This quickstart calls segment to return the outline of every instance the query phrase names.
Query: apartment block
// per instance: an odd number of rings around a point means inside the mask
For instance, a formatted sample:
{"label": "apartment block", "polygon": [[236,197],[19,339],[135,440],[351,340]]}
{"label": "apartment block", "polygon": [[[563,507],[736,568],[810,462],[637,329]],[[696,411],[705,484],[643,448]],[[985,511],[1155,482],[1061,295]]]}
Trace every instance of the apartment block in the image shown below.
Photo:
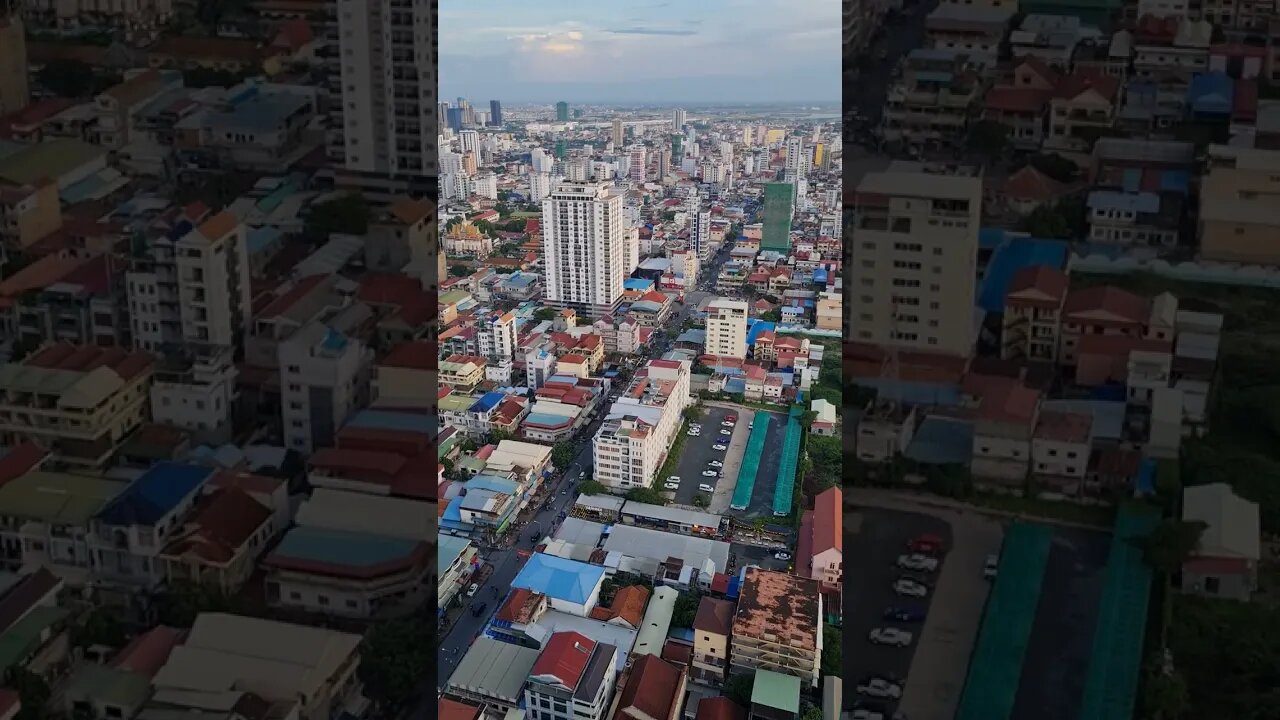
{"label": "apartment block", "polygon": [[525,691],[525,702],[532,716],[542,720],[601,720],[607,712],[617,679],[616,655],[619,651],[616,646],[591,639],[577,632],[568,631],[553,633],[543,647],[537,661],[530,671]]}
{"label": "apartment block", "polygon": [[981,97],[983,83],[976,64],[968,53],[955,50],[917,49],[911,51],[903,61],[901,76],[889,89],[883,121],[883,135],[887,141],[900,141],[910,144],[935,143],[952,144],[960,141],[965,135],[973,107]]}
{"label": "apartment block", "polygon": [[747,319],[749,312],[748,302],[717,297],[706,306],[706,340],[705,351],[707,355],[745,359],[747,348]]}
{"label": "apartment block", "polygon": [[717,686],[723,683],[729,663],[729,653],[735,607],[731,601],[704,595],[700,601],[693,625],[693,650],[691,658],[690,677],[695,682]]}
{"label": "apartment block", "polygon": [[25,347],[34,348],[50,341],[102,347],[129,347],[129,324],[124,300],[123,275],[115,256],[108,254],[85,256],[64,252],[44,256],[0,281],[0,333],[20,341]]}
{"label": "apartment block", "polygon": [[365,405],[373,353],[364,343],[320,322],[312,322],[279,344],[279,357],[282,424],[286,447],[308,455],[316,448],[332,445],[337,432],[353,412]]}
{"label": "apartment block", "polygon": [[1201,180],[1198,229],[1201,257],[1206,260],[1271,265],[1280,265],[1280,249],[1274,241],[1280,228],[1280,175],[1263,165],[1245,167],[1213,167]]}
{"label": "apartment block", "polygon": [[546,268],[545,299],[549,305],[570,308],[593,317],[613,311],[622,296],[624,282],[630,270],[627,266],[627,228],[623,218],[623,194],[604,183],[566,182],[558,186],[542,203],[542,218],[544,262]]}
{"label": "apartment block", "polygon": [[649,487],[673,443],[682,421],[682,412],[690,403],[689,384],[690,367],[687,361],[653,360],[637,372],[630,385],[612,406],[594,439],[593,452],[595,479],[613,491],[624,492],[635,487]]}
{"label": "apartment block", "polygon": [[115,0],[111,2],[100,2],[96,0],[32,0],[26,3],[25,13],[34,24],[68,30],[87,28],[113,27],[123,29],[130,40],[139,40],[150,37],[151,33],[169,21],[173,14],[173,0]]}
{"label": "apartment block", "polygon": [[855,241],[846,301],[851,329],[858,341],[965,357],[969,356],[974,340],[973,305],[983,182],[975,169],[895,161],[886,171],[867,174],[857,188],[854,203]]}
{"label": "apartment block", "polygon": [[151,418],[154,422],[183,429],[191,433],[193,442],[217,446],[232,441],[236,393],[235,381],[238,373],[231,348],[216,346],[189,346],[183,354],[173,354],[163,359],[156,368],[150,393]]}
{"label": "apartment block", "polygon": [[810,687],[818,685],[822,648],[822,599],[818,580],[753,567],[747,569],[733,622],[730,658],[730,673],[754,673],[758,668],[796,677]]}
{"label": "apartment block", "polygon": [[0,365],[0,442],[8,444],[23,440],[30,440],[53,453],[53,461],[67,466],[87,469],[107,466],[128,435],[146,419],[154,359],[143,353],[130,353],[122,349],[54,344],[19,362]]}
{"label": "apartment block", "polygon": [[51,179],[45,179],[29,185],[7,185],[0,188],[0,244],[12,251],[22,251],[62,227],[61,202],[57,183]]}

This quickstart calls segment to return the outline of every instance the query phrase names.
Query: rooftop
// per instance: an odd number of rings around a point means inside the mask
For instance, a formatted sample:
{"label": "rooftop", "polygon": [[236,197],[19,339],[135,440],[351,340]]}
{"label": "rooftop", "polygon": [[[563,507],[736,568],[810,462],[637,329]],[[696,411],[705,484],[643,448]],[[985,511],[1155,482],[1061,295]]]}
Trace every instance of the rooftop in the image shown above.
{"label": "rooftop", "polygon": [[777,642],[810,651],[817,651],[817,637],[822,619],[819,615],[820,598],[818,581],[778,572],[752,567],[747,569],[733,625],[733,635],[759,638],[767,636],[776,636]]}
{"label": "rooftop", "polygon": [[602,582],[605,571],[603,567],[535,552],[512,581],[512,587],[523,588],[544,594],[550,597],[578,604],[586,604]]}
{"label": "rooftop", "polygon": [[153,526],[170,513],[185,499],[200,488],[215,473],[211,467],[163,462],[153,466],[130,484],[126,490],[115,497],[94,518],[100,523],[116,526]]}

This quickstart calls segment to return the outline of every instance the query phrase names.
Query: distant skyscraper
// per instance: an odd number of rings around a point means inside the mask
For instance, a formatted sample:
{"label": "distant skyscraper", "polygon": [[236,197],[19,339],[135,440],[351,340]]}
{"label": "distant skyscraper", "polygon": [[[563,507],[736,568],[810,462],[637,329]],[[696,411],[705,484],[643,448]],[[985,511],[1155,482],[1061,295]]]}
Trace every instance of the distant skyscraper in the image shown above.
{"label": "distant skyscraper", "polygon": [[673,132],[681,132],[685,125],[686,121],[686,110],[679,108],[673,109],[672,120]]}
{"label": "distant skyscraper", "polygon": [[463,153],[472,152],[479,152],[479,133],[475,130],[462,130],[459,134],[460,149]]}
{"label": "distant skyscraper", "polygon": [[556,121],[569,121],[569,107],[568,103],[564,101],[556,102]]}
{"label": "distant skyscraper", "polygon": [[566,142],[562,139],[558,139],[555,144],[555,158],[558,160],[564,160],[566,156],[567,148]]}
{"label": "distant skyscraper", "polygon": [[683,150],[683,145],[684,139],[683,135],[677,134],[672,136],[672,157],[678,162],[683,159],[684,155]]}
{"label": "distant skyscraper", "polygon": [[583,311],[592,316],[598,316],[612,311],[621,297],[626,274],[628,233],[623,220],[623,195],[605,183],[585,182],[566,182],[560,184],[542,203],[543,211],[542,224],[545,273],[545,299],[552,305]]}
{"label": "distant skyscraper", "polygon": [[616,150],[623,146],[624,138],[624,126],[621,119],[614,119],[612,123],[612,142]]}
{"label": "distant skyscraper", "polygon": [[658,158],[658,179],[660,181],[668,175],[670,171],[670,163],[671,155],[670,150],[664,147],[659,151]]}
{"label": "distant skyscraper", "polygon": [[447,108],[447,126],[456,132],[462,130],[463,118],[463,108]]}
{"label": "distant skyscraper", "polygon": [[497,100],[490,100],[490,120],[489,124],[492,126],[499,127],[503,124],[501,103]]}
{"label": "distant skyscraper", "polygon": [[583,116],[583,112],[581,109],[575,108],[572,113],[574,119],[578,119]]}
{"label": "distant skyscraper", "polygon": [[434,54],[435,11],[432,4],[395,0],[354,0],[343,2],[338,25],[341,102],[342,165],[350,171],[383,175],[434,176],[436,172],[438,118],[434,118],[436,85],[431,60]]}
{"label": "distant skyscraper", "polygon": [[786,159],[785,170],[795,172],[797,177],[805,175],[809,170],[809,159],[806,154],[806,150],[802,139],[798,137],[793,137],[787,140],[786,151]]}
{"label": "distant skyscraper", "polygon": [[764,215],[764,224],[760,250],[773,250],[785,253],[790,252],[790,232],[793,209],[794,187],[785,183],[770,183],[765,186],[763,211]]}

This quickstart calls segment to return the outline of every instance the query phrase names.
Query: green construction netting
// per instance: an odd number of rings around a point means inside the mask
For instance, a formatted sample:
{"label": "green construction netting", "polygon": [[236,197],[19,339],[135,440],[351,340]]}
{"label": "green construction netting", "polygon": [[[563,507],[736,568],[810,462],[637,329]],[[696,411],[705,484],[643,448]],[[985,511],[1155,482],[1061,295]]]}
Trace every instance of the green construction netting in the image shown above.
{"label": "green construction netting", "polygon": [[1086,680],[1083,700],[1079,717],[1085,720],[1128,720],[1134,716],[1136,694],[1140,675],[1152,573],[1143,558],[1142,550],[1131,543],[1132,539],[1149,534],[1160,523],[1160,514],[1155,508],[1133,504],[1121,506],[1118,513],[1107,565],[1105,581]]}
{"label": "green construction netting", "polygon": [[730,507],[735,510],[745,510],[749,505],[753,492],[760,460],[771,419],[767,413],[757,412],[754,417],[752,429],[740,468]]}
{"label": "green construction netting", "polygon": [[987,603],[978,639],[973,652],[959,710],[956,716],[957,720],[1006,720],[1011,717],[1024,659],[1034,622],[1050,549],[1053,529],[1044,525],[1014,522],[1005,535],[997,577]]}
{"label": "green construction netting", "polygon": [[786,516],[790,514],[793,500],[795,479],[798,463],[802,429],[798,418],[803,411],[802,406],[793,406],[787,422],[786,434],[784,439],[777,480],[773,498],[773,515],[778,516]]}

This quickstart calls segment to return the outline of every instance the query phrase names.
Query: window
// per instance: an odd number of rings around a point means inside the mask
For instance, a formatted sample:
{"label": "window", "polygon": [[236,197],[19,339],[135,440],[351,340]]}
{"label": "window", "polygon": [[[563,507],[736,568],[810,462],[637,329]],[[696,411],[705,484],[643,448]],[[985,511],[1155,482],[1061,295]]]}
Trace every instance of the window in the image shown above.
{"label": "window", "polygon": [[324,595],[320,595],[316,597],[320,606],[329,606],[329,598]]}
{"label": "window", "polygon": [[1205,577],[1204,588],[1205,592],[1211,594],[1218,594],[1220,590],[1220,579],[1216,577]]}

